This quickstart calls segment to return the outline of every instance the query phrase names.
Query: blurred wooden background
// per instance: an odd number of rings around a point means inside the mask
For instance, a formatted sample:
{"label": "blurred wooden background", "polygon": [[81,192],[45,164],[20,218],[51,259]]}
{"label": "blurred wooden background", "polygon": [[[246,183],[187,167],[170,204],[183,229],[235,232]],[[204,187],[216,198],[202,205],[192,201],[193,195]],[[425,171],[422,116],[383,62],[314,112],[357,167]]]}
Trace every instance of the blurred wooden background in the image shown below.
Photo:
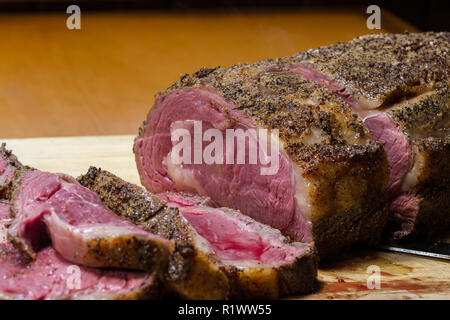
{"label": "blurred wooden background", "polygon": [[[81,30],[67,30],[66,25],[67,14],[63,11],[41,12],[0,12],[0,138],[127,134],[134,134],[153,103],[155,93],[168,86],[179,78],[180,74],[193,72],[203,66],[227,66],[239,62],[250,62],[265,58],[289,55],[299,51],[339,41],[346,41],[363,34],[374,32],[366,28],[367,15],[363,7],[253,10],[209,10],[181,12],[152,11],[138,12],[84,12],[82,3]],[[390,13],[382,9],[382,32],[416,31],[416,29]]]}

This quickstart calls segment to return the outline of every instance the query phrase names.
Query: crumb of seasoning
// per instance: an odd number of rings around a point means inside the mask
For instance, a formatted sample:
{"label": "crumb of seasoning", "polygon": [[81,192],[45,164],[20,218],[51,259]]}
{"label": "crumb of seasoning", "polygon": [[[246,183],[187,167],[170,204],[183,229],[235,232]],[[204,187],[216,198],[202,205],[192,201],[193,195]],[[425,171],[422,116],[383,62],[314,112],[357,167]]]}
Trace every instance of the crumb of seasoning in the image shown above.
{"label": "crumb of seasoning", "polygon": [[343,283],[346,281],[344,279],[338,276],[337,278],[338,282],[339,283]]}

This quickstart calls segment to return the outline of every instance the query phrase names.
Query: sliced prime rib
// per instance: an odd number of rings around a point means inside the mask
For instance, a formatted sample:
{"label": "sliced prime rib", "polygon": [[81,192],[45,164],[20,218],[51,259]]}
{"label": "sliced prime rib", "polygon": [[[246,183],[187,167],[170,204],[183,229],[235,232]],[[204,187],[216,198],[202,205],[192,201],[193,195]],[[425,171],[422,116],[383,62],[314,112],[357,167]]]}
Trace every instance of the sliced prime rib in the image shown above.
{"label": "sliced prime rib", "polygon": [[390,207],[390,218],[400,225],[393,237],[397,239],[412,234],[427,233],[450,228],[450,215],[448,211],[450,195],[449,190],[450,169],[449,126],[448,108],[449,104],[448,76],[449,72],[450,33],[446,32],[436,33],[428,32],[414,34],[372,35],[360,37],[347,43],[340,43],[307,51],[291,57],[282,58],[283,62],[289,65],[291,70],[339,94],[348,102],[364,121],[371,133],[373,139],[382,143],[387,153],[391,173],[388,188],[391,202]]}
{"label": "sliced prime rib", "polygon": [[[190,243],[194,249],[194,257],[190,270],[185,270],[183,276],[177,276],[177,280],[167,281],[171,290],[182,297],[191,299],[244,298],[276,298],[290,294],[310,292],[314,287],[317,269],[317,256],[311,244],[292,242],[285,237],[277,230],[257,222],[251,218],[231,209],[225,208],[214,208],[208,205],[208,199],[201,197],[178,193],[151,194],[143,188],[126,182],[106,171],[91,167],[88,173],[78,178],[81,184],[96,192],[105,204],[118,215],[125,217],[147,230],[170,239],[182,240]],[[179,273],[176,259],[169,266],[175,273]]]}
{"label": "sliced prime rib", "polygon": [[155,274],[149,274],[138,272],[98,269],[75,265],[62,258],[51,246],[45,248],[38,252],[35,260],[31,260],[7,240],[7,226],[10,222],[9,209],[9,202],[0,199],[0,299],[132,299],[157,298],[159,294],[159,281]]}
{"label": "sliced prime rib", "polygon": [[[390,219],[395,223],[390,224],[389,231],[393,231],[393,239],[401,239],[411,235],[425,235],[430,237],[442,231],[450,229],[450,134],[449,117],[450,93],[447,83],[441,88],[430,91],[415,98],[400,102],[386,109],[381,113],[366,119],[366,123],[374,134],[381,133],[380,141],[384,142],[385,136],[389,137],[390,133],[377,127],[380,118],[388,118],[395,122],[403,138],[407,142],[408,152],[403,153],[409,157],[398,157],[398,165],[404,164],[407,170],[397,190],[393,192],[389,209],[391,215]],[[388,144],[384,143],[387,153],[395,156],[396,150],[389,148]]]}
{"label": "sliced prime rib", "polygon": [[[359,242],[377,242],[387,218],[384,200],[389,171],[386,155],[381,145],[373,141],[363,123],[349,105],[336,94],[291,70],[289,65],[280,60],[266,60],[251,64],[238,64],[228,68],[203,69],[191,75],[186,75],[168,89],[160,92],[135,141],[134,148],[136,161],[142,184],[153,193],[168,191],[193,193],[210,197],[215,205],[237,209],[258,221],[278,229],[296,241],[305,242],[314,241],[321,257],[336,254],[342,247]],[[253,138],[253,142],[261,149],[267,140],[270,145],[279,145],[278,154],[279,169],[273,175],[263,175],[261,169],[269,167],[262,162],[237,164],[237,143],[234,144],[234,164],[228,164],[226,152],[222,156],[222,163],[186,163],[178,164],[171,159],[178,144],[170,138],[176,129],[185,129],[193,141],[195,134],[195,124],[201,121],[203,133],[212,128],[219,129],[225,137],[228,130],[268,129],[272,133],[279,129],[279,138],[274,134],[265,139]],[[250,140],[246,140],[245,150],[248,157],[251,150]],[[209,142],[204,141],[200,146],[205,151]]]}
{"label": "sliced prime rib", "polygon": [[49,238],[54,249],[65,259],[76,264],[93,267],[114,267],[138,270],[154,271],[160,274],[166,272],[169,256],[176,249],[174,243],[157,235],[151,234],[125,219],[121,218],[116,215],[104,205],[95,193],[82,186],[73,178],[67,175],[45,172],[28,168],[16,170],[10,195],[11,213],[13,219],[8,230],[8,236],[14,244],[33,259],[36,259],[39,250],[48,243]]}

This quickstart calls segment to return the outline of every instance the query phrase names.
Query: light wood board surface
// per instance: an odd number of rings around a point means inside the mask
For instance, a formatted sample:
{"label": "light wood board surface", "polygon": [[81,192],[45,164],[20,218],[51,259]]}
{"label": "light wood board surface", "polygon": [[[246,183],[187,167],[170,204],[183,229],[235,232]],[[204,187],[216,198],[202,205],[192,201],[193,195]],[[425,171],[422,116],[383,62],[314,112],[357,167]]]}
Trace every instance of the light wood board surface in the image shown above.
{"label": "light wood board surface", "polygon": [[103,135],[108,134],[134,134],[153,103],[153,96],[179,79],[180,74],[196,72],[201,67],[229,66],[238,62],[250,62],[262,59],[290,55],[303,50],[340,41],[346,41],[363,34],[378,32],[390,32],[417,31],[413,27],[403,22],[382,8],[381,17],[381,30],[369,30],[366,26],[367,15],[364,7],[302,9],[255,11],[244,10],[188,12],[119,12],[113,13],[85,12],[81,3],[81,30],[70,30],[65,26],[68,15],[64,12],[44,13],[0,13],[0,138]]}
{"label": "light wood board surface", "polygon": [[[319,289],[317,293],[295,298],[308,299],[450,299],[450,262],[404,254],[379,251],[372,249],[358,249],[348,253],[335,262],[322,264],[319,271]],[[62,138],[16,139],[4,140],[23,163],[44,170],[54,172],[63,172],[76,176],[86,172],[89,166],[93,165],[110,171],[133,183],[139,183],[132,150],[134,136],[126,135],[122,136],[72,137]],[[369,275],[368,266],[378,266],[380,270],[380,289],[368,290],[367,283]]]}

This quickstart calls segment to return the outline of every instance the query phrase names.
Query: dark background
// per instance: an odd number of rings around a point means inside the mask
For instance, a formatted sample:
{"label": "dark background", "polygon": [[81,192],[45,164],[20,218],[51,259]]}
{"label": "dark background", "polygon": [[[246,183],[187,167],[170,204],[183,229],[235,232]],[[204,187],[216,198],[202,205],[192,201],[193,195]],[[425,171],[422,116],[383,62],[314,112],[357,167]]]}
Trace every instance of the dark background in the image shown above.
{"label": "dark background", "polygon": [[307,7],[317,7],[324,6],[337,8],[347,6],[367,6],[373,4],[377,4],[383,9],[387,9],[411,24],[424,31],[430,30],[439,31],[450,31],[449,17],[450,11],[450,1],[446,0],[412,1],[401,0],[397,1],[383,1],[345,0],[341,1],[325,0],[264,0],[260,1],[254,0],[220,0],[216,1],[210,0],[146,0],[119,0],[99,1],[95,0],[69,1],[62,1],[58,0],[48,1],[0,0],[0,11],[5,12],[21,12],[26,11],[31,12],[54,11],[65,10],[69,4],[79,4],[83,10],[117,11],[134,10],[156,10],[173,11],[202,10],[209,9],[244,10],[244,9],[269,10],[273,8],[285,8],[294,7],[298,8]]}

